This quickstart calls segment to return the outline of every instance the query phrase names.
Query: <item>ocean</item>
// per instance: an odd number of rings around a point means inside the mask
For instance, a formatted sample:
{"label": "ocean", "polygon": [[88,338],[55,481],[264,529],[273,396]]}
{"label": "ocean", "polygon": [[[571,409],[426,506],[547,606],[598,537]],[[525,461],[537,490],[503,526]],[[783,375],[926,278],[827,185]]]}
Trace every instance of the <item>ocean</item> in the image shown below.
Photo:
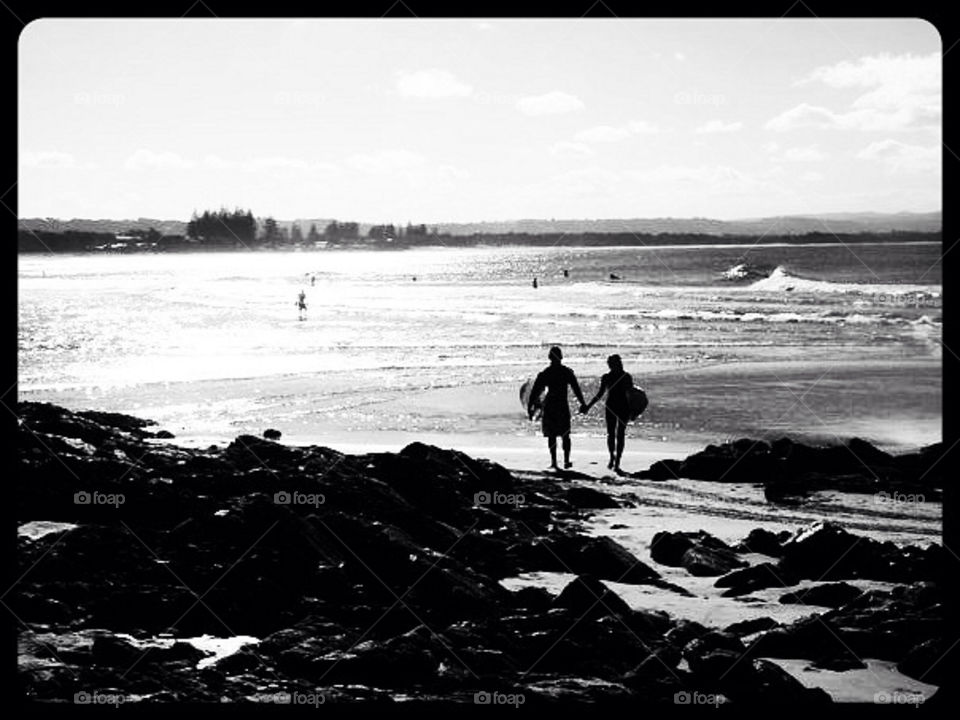
{"label": "ocean", "polygon": [[[940,243],[835,244],[822,245],[725,245],[595,248],[500,247],[156,254],[21,255],[18,259],[18,399],[53,402],[75,409],[108,410],[152,418],[186,444],[228,442],[242,432],[279,428],[288,442],[347,448],[400,445],[424,437],[446,445],[542,445],[538,425],[527,420],[518,400],[519,385],[546,365],[549,346],[560,345],[589,397],[613,352],[648,394],[651,406],[629,434],[651,447],[787,434],[828,440],[858,435],[889,449],[906,449],[941,441],[941,303]],[[574,419],[574,437],[603,438],[602,411]],[[308,309],[300,321],[295,300],[303,289]]]}

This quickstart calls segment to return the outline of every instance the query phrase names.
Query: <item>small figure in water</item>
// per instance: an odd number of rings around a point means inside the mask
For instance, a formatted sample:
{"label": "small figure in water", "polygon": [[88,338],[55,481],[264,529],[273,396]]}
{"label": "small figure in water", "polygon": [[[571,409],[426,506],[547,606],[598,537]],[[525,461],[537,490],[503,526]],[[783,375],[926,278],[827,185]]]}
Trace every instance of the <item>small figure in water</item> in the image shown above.
{"label": "small figure in water", "polygon": [[564,278],[569,277],[569,270],[565,268],[564,270],[563,268],[563,276],[566,277]]}
{"label": "small figure in water", "polygon": [[586,405],[581,407],[581,413],[587,413],[606,391],[607,395],[605,403],[605,415],[607,435],[607,445],[610,457],[607,469],[612,469],[618,474],[622,473],[620,465],[625,443],[626,425],[630,414],[629,393],[633,386],[632,376],[625,372],[619,355],[613,354],[606,359],[610,372],[602,376],[600,386],[595,396]]}
{"label": "small figure in water", "polygon": [[299,320],[304,320],[307,308],[305,300],[305,292],[301,289],[298,296],[297,304],[299,315]]}
{"label": "small figure in water", "polygon": [[557,463],[557,437],[561,436],[564,458],[564,469],[573,466],[570,460],[571,444],[570,434],[571,424],[571,415],[568,403],[568,388],[572,388],[582,411],[585,406],[583,396],[576,377],[572,369],[562,364],[562,353],[560,347],[551,347],[548,356],[551,364],[537,375],[528,402],[528,417],[532,420],[535,410],[535,404],[543,390],[547,388],[547,394],[542,404],[542,433],[548,440],[548,447],[551,459],[551,467],[555,470],[559,470]]}
{"label": "small figure in water", "polygon": [[316,278],[312,273],[311,278],[311,286],[315,286],[315,282]]}
{"label": "small figure in water", "polygon": [[620,278],[619,276],[613,273],[610,273],[609,278],[611,280],[619,280]]}
{"label": "small figure in water", "polygon": [[535,289],[539,288],[538,287],[538,281],[536,277],[535,277],[532,282],[532,287]]}
{"label": "small figure in water", "polygon": [[412,276],[412,281],[416,282],[417,281],[417,277],[416,276]]}

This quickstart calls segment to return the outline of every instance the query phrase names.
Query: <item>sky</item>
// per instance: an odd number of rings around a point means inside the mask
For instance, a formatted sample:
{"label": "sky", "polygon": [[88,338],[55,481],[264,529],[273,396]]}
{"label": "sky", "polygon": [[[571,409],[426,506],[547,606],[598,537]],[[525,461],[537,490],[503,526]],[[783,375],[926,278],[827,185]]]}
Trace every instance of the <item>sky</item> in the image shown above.
{"label": "sky", "polygon": [[187,219],[196,210],[239,207],[279,219],[328,218],[366,222],[464,222],[517,219],[695,217],[729,219],[810,213],[932,211],[941,209],[942,44],[937,29],[922,20],[818,19],[612,19],[124,20],[38,20],[26,26],[19,41],[19,217]]}

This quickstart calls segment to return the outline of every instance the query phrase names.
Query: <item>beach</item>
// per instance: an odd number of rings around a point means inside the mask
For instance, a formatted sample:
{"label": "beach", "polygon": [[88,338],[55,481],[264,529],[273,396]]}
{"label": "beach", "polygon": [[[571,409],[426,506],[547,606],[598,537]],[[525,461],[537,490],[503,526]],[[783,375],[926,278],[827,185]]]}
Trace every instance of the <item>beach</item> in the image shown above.
{"label": "beach", "polygon": [[[49,551],[57,558],[17,602],[30,631],[22,638],[21,671],[40,697],[58,698],[71,687],[45,675],[42,647],[112,648],[120,665],[153,647],[167,690],[150,689],[149,674],[123,685],[130,701],[210,700],[213,692],[244,702],[260,692],[286,692],[320,676],[329,699],[454,705],[494,687],[540,702],[633,702],[703,691],[740,704],[761,685],[799,702],[878,702],[878,695],[925,701],[934,695],[941,675],[930,668],[939,611],[942,407],[941,304],[935,245],[910,246],[810,248],[488,248],[380,253],[198,254],[187,257],[51,257],[20,260],[20,402],[28,420],[21,430],[24,497],[18,511],[23,562]],[[589,399],[614,352],[651,399],[646,413],[628,427],[622,475],[608,470],[602,410],[572,417],[572,470],[553,474],[539,422],[526,419],[519,386],[543,368],[555,343]],[[167,631],[148,617],[185,599],[154,571],[173,562],[188,584],[213,581],[199,556],[225,568],[268,528],[278,528],[277,542],[219,592],[248,594],[271,612],[241,604]],[[74,595],[57,579],[75,555],[80,566],[126,553],[132,532],[157,554],[122,561],[120,590],[107,590],[96,570]],[[393,617],[388,604],[438,564],[446,574],[417,595],[416,618]],[[285,553],[302,543],[306,521],[323,566],[288,567]],[[83,491],[126,500],[112,515],[69,501]],[[277,507],[276,492],[341,499],[309,508]],[[494,617],[509,617],[509,633],[551,638],[545,645],[516,645],[501,639]],[[832,570],[811,560],[861,546],[851,566]],[[847,644],[823,656],[824,637],[810,640],[822,624]],[[662,673],[642,664],[654,645],[670,659]],[[506,507],[476,505],[479,491],[518,501]],[[788,592],[821,594],[828,605],[783,600]],[[134,600],[123,587],[148,580],[149,596]],[[91,658],[84,649],[66,665],[81,675]],[[295,297],[305,283],[308,310],[298,321]],[[382,663],[410,665],[407,675],[385,676]],[[724,658],[740,669],[728,678],[713,667]],[[873,634],[870,624],[892,622],[890,634]],[[659,548],[677,546],[689,550],[666,558]],[[390,621],[365,635],[380,612]],[[756,642],[763,653],[740,664]],[[607,597],[599,617],[591,600]],[[627,280],[605,281],[614,268]],[[272,599],[270,585],[289,588]]]}

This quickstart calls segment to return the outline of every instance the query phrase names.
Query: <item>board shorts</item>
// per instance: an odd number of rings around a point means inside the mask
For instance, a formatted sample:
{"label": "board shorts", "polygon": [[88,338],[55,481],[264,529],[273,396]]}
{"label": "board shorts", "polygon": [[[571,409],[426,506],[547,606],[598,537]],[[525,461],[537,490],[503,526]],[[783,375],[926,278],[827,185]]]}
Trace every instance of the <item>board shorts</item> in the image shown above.
{"label": "board shorts", "polygon": [[571,429],[571,415],[568,403],[565,399],[559,401],[551,401],[548,394],[547,400],[543,403],[542,428],[542,434],[546,437],[554,437],[568,434]]}

